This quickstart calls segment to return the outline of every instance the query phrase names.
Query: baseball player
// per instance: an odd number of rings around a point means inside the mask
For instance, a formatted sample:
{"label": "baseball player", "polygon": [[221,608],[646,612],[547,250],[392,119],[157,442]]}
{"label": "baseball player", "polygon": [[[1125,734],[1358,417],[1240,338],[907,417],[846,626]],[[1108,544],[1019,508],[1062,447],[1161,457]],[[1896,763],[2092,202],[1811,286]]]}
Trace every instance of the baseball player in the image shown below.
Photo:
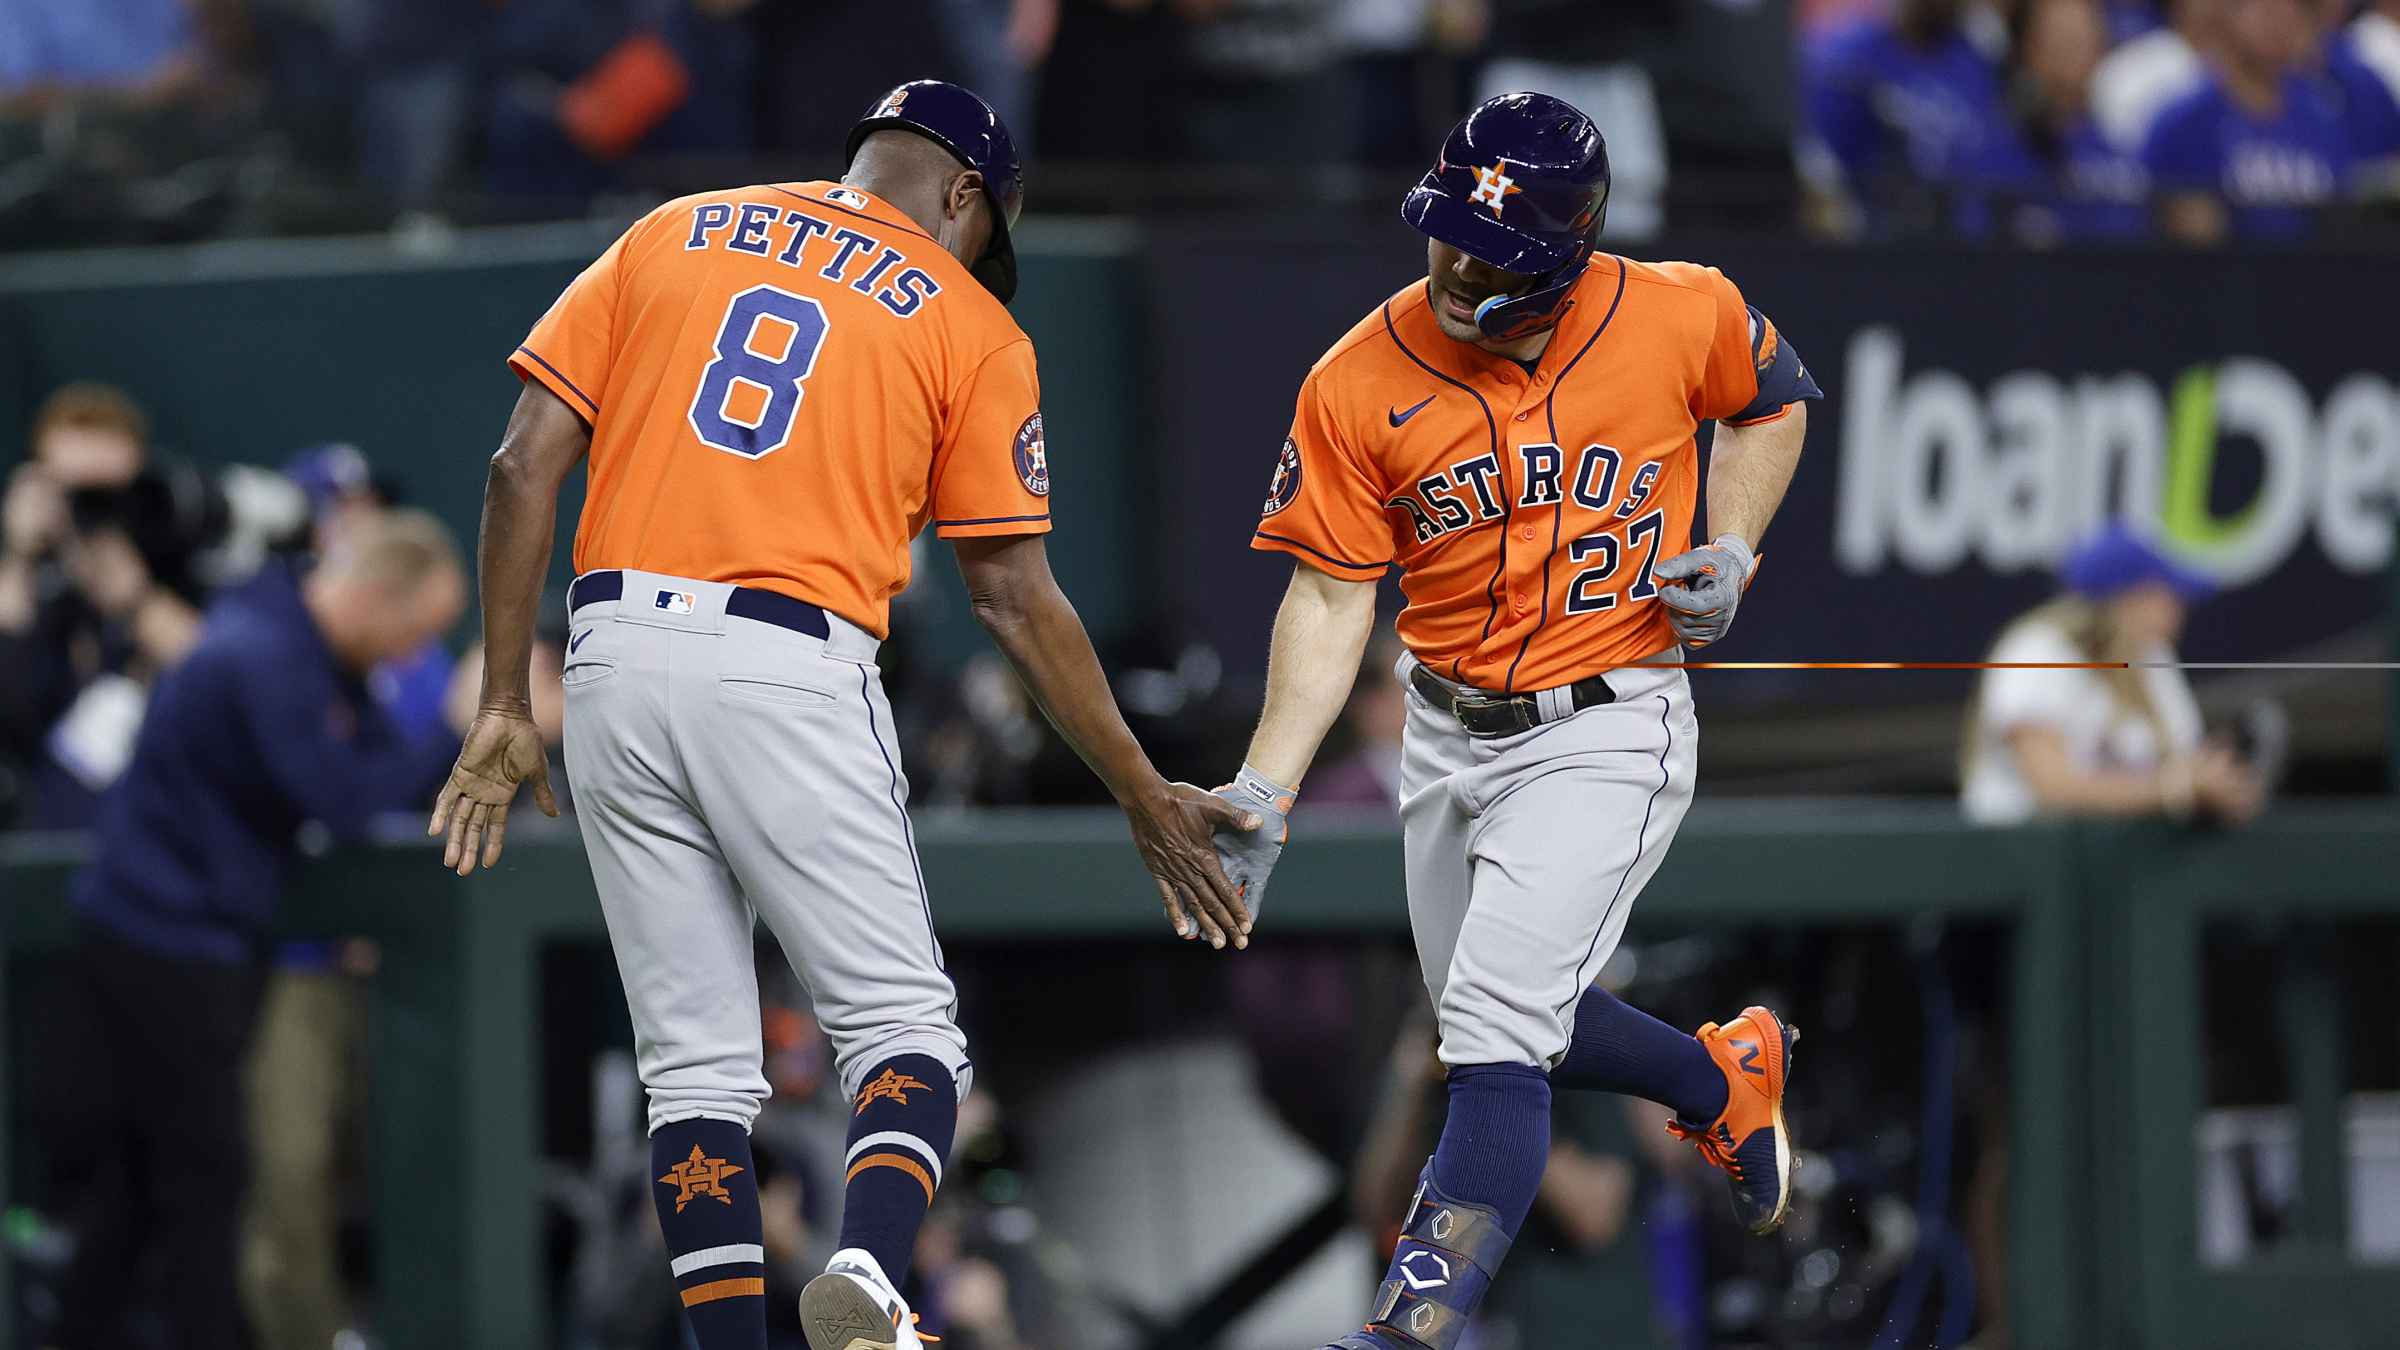
{"label": "baseball player", "polygon": [[461,875],[500,856],[508,807],[520,782],[554,815],[540,740],[527,711],[528,647],[562,479],[588,453],[588,493],[575,537],[564,739],[583,837],[630,1006],[653,1143],[654,1197],[684,1310],[701,1350],[764,1350],[762,1223],[748,1130],[766,1096],[752,923],[762,917],[810,991],[853,1105],[839,1252],[800,1297],[812,1350],[887,1350],[921,1345],[901,1287],[919,1226],[941,1180],[970,1066],[914,852],[891,714],[874,664],[891,598],[909,582],[909,541],[928,523],[953,545],[979,617],[1062,733],[1113,789],[1180,935],[1243,946],[1248,916],[1214,862],[1210,833],[1256,816],[1156,773],[1121,719],[1085,632],[1044,561],[1050,487],[1032,346],[1009,316],[1021,174],[1007,129],[976,95],[925,80],[894,88],[851,132],[844,180],[756,185],[672,201],[647,214],[574,281],[509,360],[526,385],[490,471],[480,555],[487,658],[480,709],[429,824]]}
{"label": "baseball player", "polygon": [[[1592,985],[1692,798],[1696,724],[1681,652],[1722,638],[1756,566],[1755,548],[1795,468],[1814,386],[1789,343],[1714,269],[1595,252],[1610,183],[1605,145],[1595,124],[1558,98],[1521,92],[1483,102],[1455,128],[1401,214],[1428,237],[1429,274],[1397,292],[1330,348],[1305,379],[1252,546],[1298,560],[1275,623],[1265,710],[1229,798],[1267,818],[1264,827],[1220,836],[1225,869],[1256,913],[1303,775],[1348,690],[1375,618],[1377,580],[1397,564],[1407,604],[1398,621],[1408,698],[1401,787],[1409,913],[1448,1068],[1449,1113],[1366,1328],[1335,1343],[1346,1350],[1451,1350],[1535,1199],[1545,1161],[1553,1087],[1632,1093],[1674,1108],[1674,1131],[1730,1176],[1737,1216],[1763,1234],[1785,1218],[1792,1162],[1781,1109],[1793,1032],[1764,1007],[1685,1036]],[[1698,474],[1695,430],[1716,420],[1704,547],[1690,550]]]}

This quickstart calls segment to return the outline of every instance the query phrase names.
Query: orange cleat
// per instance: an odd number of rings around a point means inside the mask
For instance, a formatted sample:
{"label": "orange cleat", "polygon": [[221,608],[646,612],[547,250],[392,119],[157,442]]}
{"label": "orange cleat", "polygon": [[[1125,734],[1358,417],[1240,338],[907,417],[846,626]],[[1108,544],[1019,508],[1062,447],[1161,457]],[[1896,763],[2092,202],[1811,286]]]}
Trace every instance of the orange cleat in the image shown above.
{"label": "orange cleat", "polygon": [[1729,1174],[1735,1216],[1754,1234],[1772,1233],[1788,1217],[1795,1160],[1782,1108],[1787,1075],[1799,1033],[1766,1008],[1752,1005],[1728,1025],[1706,1024],[1695,1034],[1728,1079],[1727,1105],[1715,1121],[1705,1124],[1675,1118],[1666,1125],[1669,1132],[1693,1144],[1710,1164]]}

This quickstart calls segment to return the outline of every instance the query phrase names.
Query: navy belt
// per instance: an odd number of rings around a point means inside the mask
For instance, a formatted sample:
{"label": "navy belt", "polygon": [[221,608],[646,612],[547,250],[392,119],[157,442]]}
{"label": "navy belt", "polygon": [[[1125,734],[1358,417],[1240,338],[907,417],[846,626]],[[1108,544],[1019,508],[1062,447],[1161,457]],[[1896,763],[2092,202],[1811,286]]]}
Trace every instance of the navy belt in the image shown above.
{"label": "navy belt", "polygon": [[[725,608],[727,614],[777,626],[823,640],[831,636],[827,613],[814,604],[771,591],[736,586],[728,597]],[[569,614],[587,605],[619,600],[624,592],[624,574],[619,570],[589,572],[573,581],[569,594]]]}

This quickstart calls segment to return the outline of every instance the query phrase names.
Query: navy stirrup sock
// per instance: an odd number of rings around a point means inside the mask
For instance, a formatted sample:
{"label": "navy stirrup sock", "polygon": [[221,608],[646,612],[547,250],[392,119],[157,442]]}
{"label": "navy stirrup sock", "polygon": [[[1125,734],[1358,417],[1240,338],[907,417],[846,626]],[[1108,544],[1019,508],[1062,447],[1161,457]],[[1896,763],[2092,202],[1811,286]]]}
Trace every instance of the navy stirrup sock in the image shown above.
{"label": "navy stirrup sock", "polygon": [[1715,1120],[1725,1109],[1728,1090],[1722,1069],[1698,1040],[1625,1003],[1595,984],[1587,989],[1577,1004],[1572,1042],[1563,1060],[1551,1071],[1551,1080],[1558,1087],[1629,1094],[1669,1106],[1685,1119],[1704,1124]]}
{"label": "navy stirrup sock", "polygon": [[859,1248],[871,1254],[895,1289],[905,1283],[918,1231],[938,1189],[955,1130],[958,1100],[953,1074],[940,1061],[923,1054],[900,1054],[873,1067],[854,1101],[846,1163],[846,1189],[839,1248]]}
{"label": "navy stirrup sock", "polygon": [[700,1350],[766,1350],[765,1274],[760,1207],[749,1133],[742,1124],[710,1118],[691,1118],[662,1125],[652,1136],[653,1197],[671,1260],[671,1270],[685,1311]]}

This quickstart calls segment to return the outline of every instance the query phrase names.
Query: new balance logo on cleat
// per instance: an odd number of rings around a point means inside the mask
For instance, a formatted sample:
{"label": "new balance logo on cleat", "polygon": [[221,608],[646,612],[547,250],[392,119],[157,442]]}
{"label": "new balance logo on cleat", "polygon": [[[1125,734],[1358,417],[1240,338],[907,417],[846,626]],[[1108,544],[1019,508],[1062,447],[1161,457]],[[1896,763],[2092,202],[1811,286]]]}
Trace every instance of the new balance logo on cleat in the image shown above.
{"label": "new balance logo on cleat", "polygon": [[1674,1119],[1668,1131],[1694,1145],[1708,1163],[1727,1174],[1735,1215],[1752,1233],[1767,1234],[1782,1224],[1789,1212],[1796,1162],[1783,1109],[1784,1092],[1798,1033],[1765,1007],[1745,1008],[1729,1027],[1709,1022],[1696,1035],[1727,1079],[1727,1104],[1717,1119],[1708,1122]]}

